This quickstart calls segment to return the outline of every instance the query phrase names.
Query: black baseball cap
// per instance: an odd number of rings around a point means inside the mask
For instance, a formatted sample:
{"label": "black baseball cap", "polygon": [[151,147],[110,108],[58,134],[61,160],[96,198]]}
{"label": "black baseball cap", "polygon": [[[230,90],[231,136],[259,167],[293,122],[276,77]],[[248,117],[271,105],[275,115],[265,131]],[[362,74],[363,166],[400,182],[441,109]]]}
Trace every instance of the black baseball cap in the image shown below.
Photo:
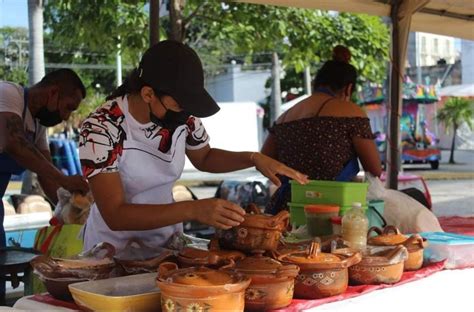
{"label": "black baseball cap", "polygon": [[204,88],[204,76],[202,64],[196,52],[188,46],[182,43],[171,40],[166,40],[158,43],[149,48],[144,54],[140,62],[138,69],[138,73],[142,81],[158,92],[162,92],[174,98],[183,110],[197,117],[208,117],[218,112],[220,108]]}

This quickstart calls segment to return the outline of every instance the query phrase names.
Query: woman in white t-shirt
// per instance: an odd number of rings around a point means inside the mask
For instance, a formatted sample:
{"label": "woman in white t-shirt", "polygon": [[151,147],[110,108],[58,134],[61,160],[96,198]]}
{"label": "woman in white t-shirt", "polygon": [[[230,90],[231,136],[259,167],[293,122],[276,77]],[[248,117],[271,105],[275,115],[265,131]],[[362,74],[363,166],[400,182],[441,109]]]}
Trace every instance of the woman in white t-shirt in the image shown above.
{"label": "woman in white t-shirt", "polygon": [[172,196],[172,186],[182,173],[186,155],[198,170],[210,172],[229,172],[254,166],[276,184],[280,183],[277,174],[284,175],[303,183],[307,182],[306,176],[262,154],[254,152],[233,152],[211,148],[209,144],[209,137],[199,117],[210,117],[220,109],[204,88],[202,65],[196,53],[186,45],[173,41],[163,41],[146,50],[138,68],[134,70],[123,85],[107,98],[107,102],[90,115],[81,126],[80,153],[84,175],[88,178],[95,201],[86,224],[84,250],[99,242],[109,242],[121,250],[130,238],[137,237],[152,246],[163,246],[174,232],[182,231],[182,222],[194,220],[219,228],[228,229],[243,222],[244,209],[230,202],[219,199],[211,199],[174,203]]}

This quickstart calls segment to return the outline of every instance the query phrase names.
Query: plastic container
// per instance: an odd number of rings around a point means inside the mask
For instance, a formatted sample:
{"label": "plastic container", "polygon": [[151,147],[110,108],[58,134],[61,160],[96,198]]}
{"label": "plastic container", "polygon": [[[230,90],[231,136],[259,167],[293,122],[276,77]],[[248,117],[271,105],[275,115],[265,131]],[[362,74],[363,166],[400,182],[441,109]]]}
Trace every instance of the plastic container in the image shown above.
{"label": "plastic container", "polygon": [[298,226],[305,225],[306,223],[306,218],[305,214],[304,209],[305,204],[297,203],[293,203],[289,202],[288,205],[290,213],[290,224],[294,226]]}
{"label": "plastic container", "polygon": [[332,205],[305,205],[304,208],[308,233],[313,237],[331,235],[332,233],[332,226],[330,220],[330,218],[338,215],[339,211],[339,207]]}
{"label": "plastic container", "polygon": [[83,282],[70,285],[69,289],[76,304],[88,311],[159,311],[161,307],[161,296],[159,288],[156,285],[156,273],[141,274],[102,280]]}
{"label": "plastic container", "polygon": [[375,226],[380,228],[384,228],[387,225],[385,220],[383,219],[384,207],[384,201],[382,200],[371,200],[368,204],[368,209],[366,212],[369,222],[369,228]]}
{"label": "plastic container", "polygon": [[424,250],[424,261],[429,262],[436,262],[446,260],[445,268],[450,269],[457,269],[470,267],[474,267],[474,236],[461,235],[452,233],[442,232],[424,232],[419,234],[428,240],[428,245]]}
{"label": "plastic container", "polygon": [[340,235],[342,230],[341,228],[342,226],[342,217],[340,216],[335,216],[330,218],[330,221],[332,225],[332,230],[334,235]]}
{"label": "plastic container", "polygon": [[[340,207],[339,215],[342,216],[343,216],[349,211],[352,209],[352,205],[348,206],[344,206]],[[362,211],[367,214],[368,208],[368,206],[366,205],[362,205]]]}
{"label": "plastic container", "polygon": [[290,181],[291,187],[291,203],[310,204],[326,204],[342,206],[349,206],[354,202],[358,202],[365,203],[368,187],[368,183],[350,182],[325,181],[319,180],[313,180],[303,186],[293,180]]}
{"label": "plastic container", "polygon": [[354,202],[351,209],[345,214],[342,219],[342,236],[344,240],[348,241],[350,247],[354,249],[361,250],[365,250],[367,243],[368,221],[367,217],[362,209],[361,203]]}

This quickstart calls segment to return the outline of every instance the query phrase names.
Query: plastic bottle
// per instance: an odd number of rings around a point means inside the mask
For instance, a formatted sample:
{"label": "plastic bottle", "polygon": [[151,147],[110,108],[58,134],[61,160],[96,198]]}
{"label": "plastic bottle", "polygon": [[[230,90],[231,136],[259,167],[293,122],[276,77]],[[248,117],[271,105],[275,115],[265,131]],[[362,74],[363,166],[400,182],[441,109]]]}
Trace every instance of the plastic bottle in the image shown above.
{"label": "plastic bottle", "polygon": [[368,219],[363,210],[361,203],[356,202],[352,204],[352,208],[343,216],[342,221],[342,235],[343,239],[349,243],[350,247],[358,250],[362,251],[366,249],[367,241],[368,223]]}

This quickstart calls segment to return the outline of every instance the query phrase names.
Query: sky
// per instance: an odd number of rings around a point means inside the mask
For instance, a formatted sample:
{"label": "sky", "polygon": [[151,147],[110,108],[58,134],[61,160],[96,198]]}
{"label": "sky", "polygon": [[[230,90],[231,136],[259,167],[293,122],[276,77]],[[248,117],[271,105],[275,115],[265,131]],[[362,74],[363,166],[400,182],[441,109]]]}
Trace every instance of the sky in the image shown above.
{"label": "sky", "polygon": [[8,26],[17,27],[28,27],[28,21],[27,0],[0,0],[0,27]]}

